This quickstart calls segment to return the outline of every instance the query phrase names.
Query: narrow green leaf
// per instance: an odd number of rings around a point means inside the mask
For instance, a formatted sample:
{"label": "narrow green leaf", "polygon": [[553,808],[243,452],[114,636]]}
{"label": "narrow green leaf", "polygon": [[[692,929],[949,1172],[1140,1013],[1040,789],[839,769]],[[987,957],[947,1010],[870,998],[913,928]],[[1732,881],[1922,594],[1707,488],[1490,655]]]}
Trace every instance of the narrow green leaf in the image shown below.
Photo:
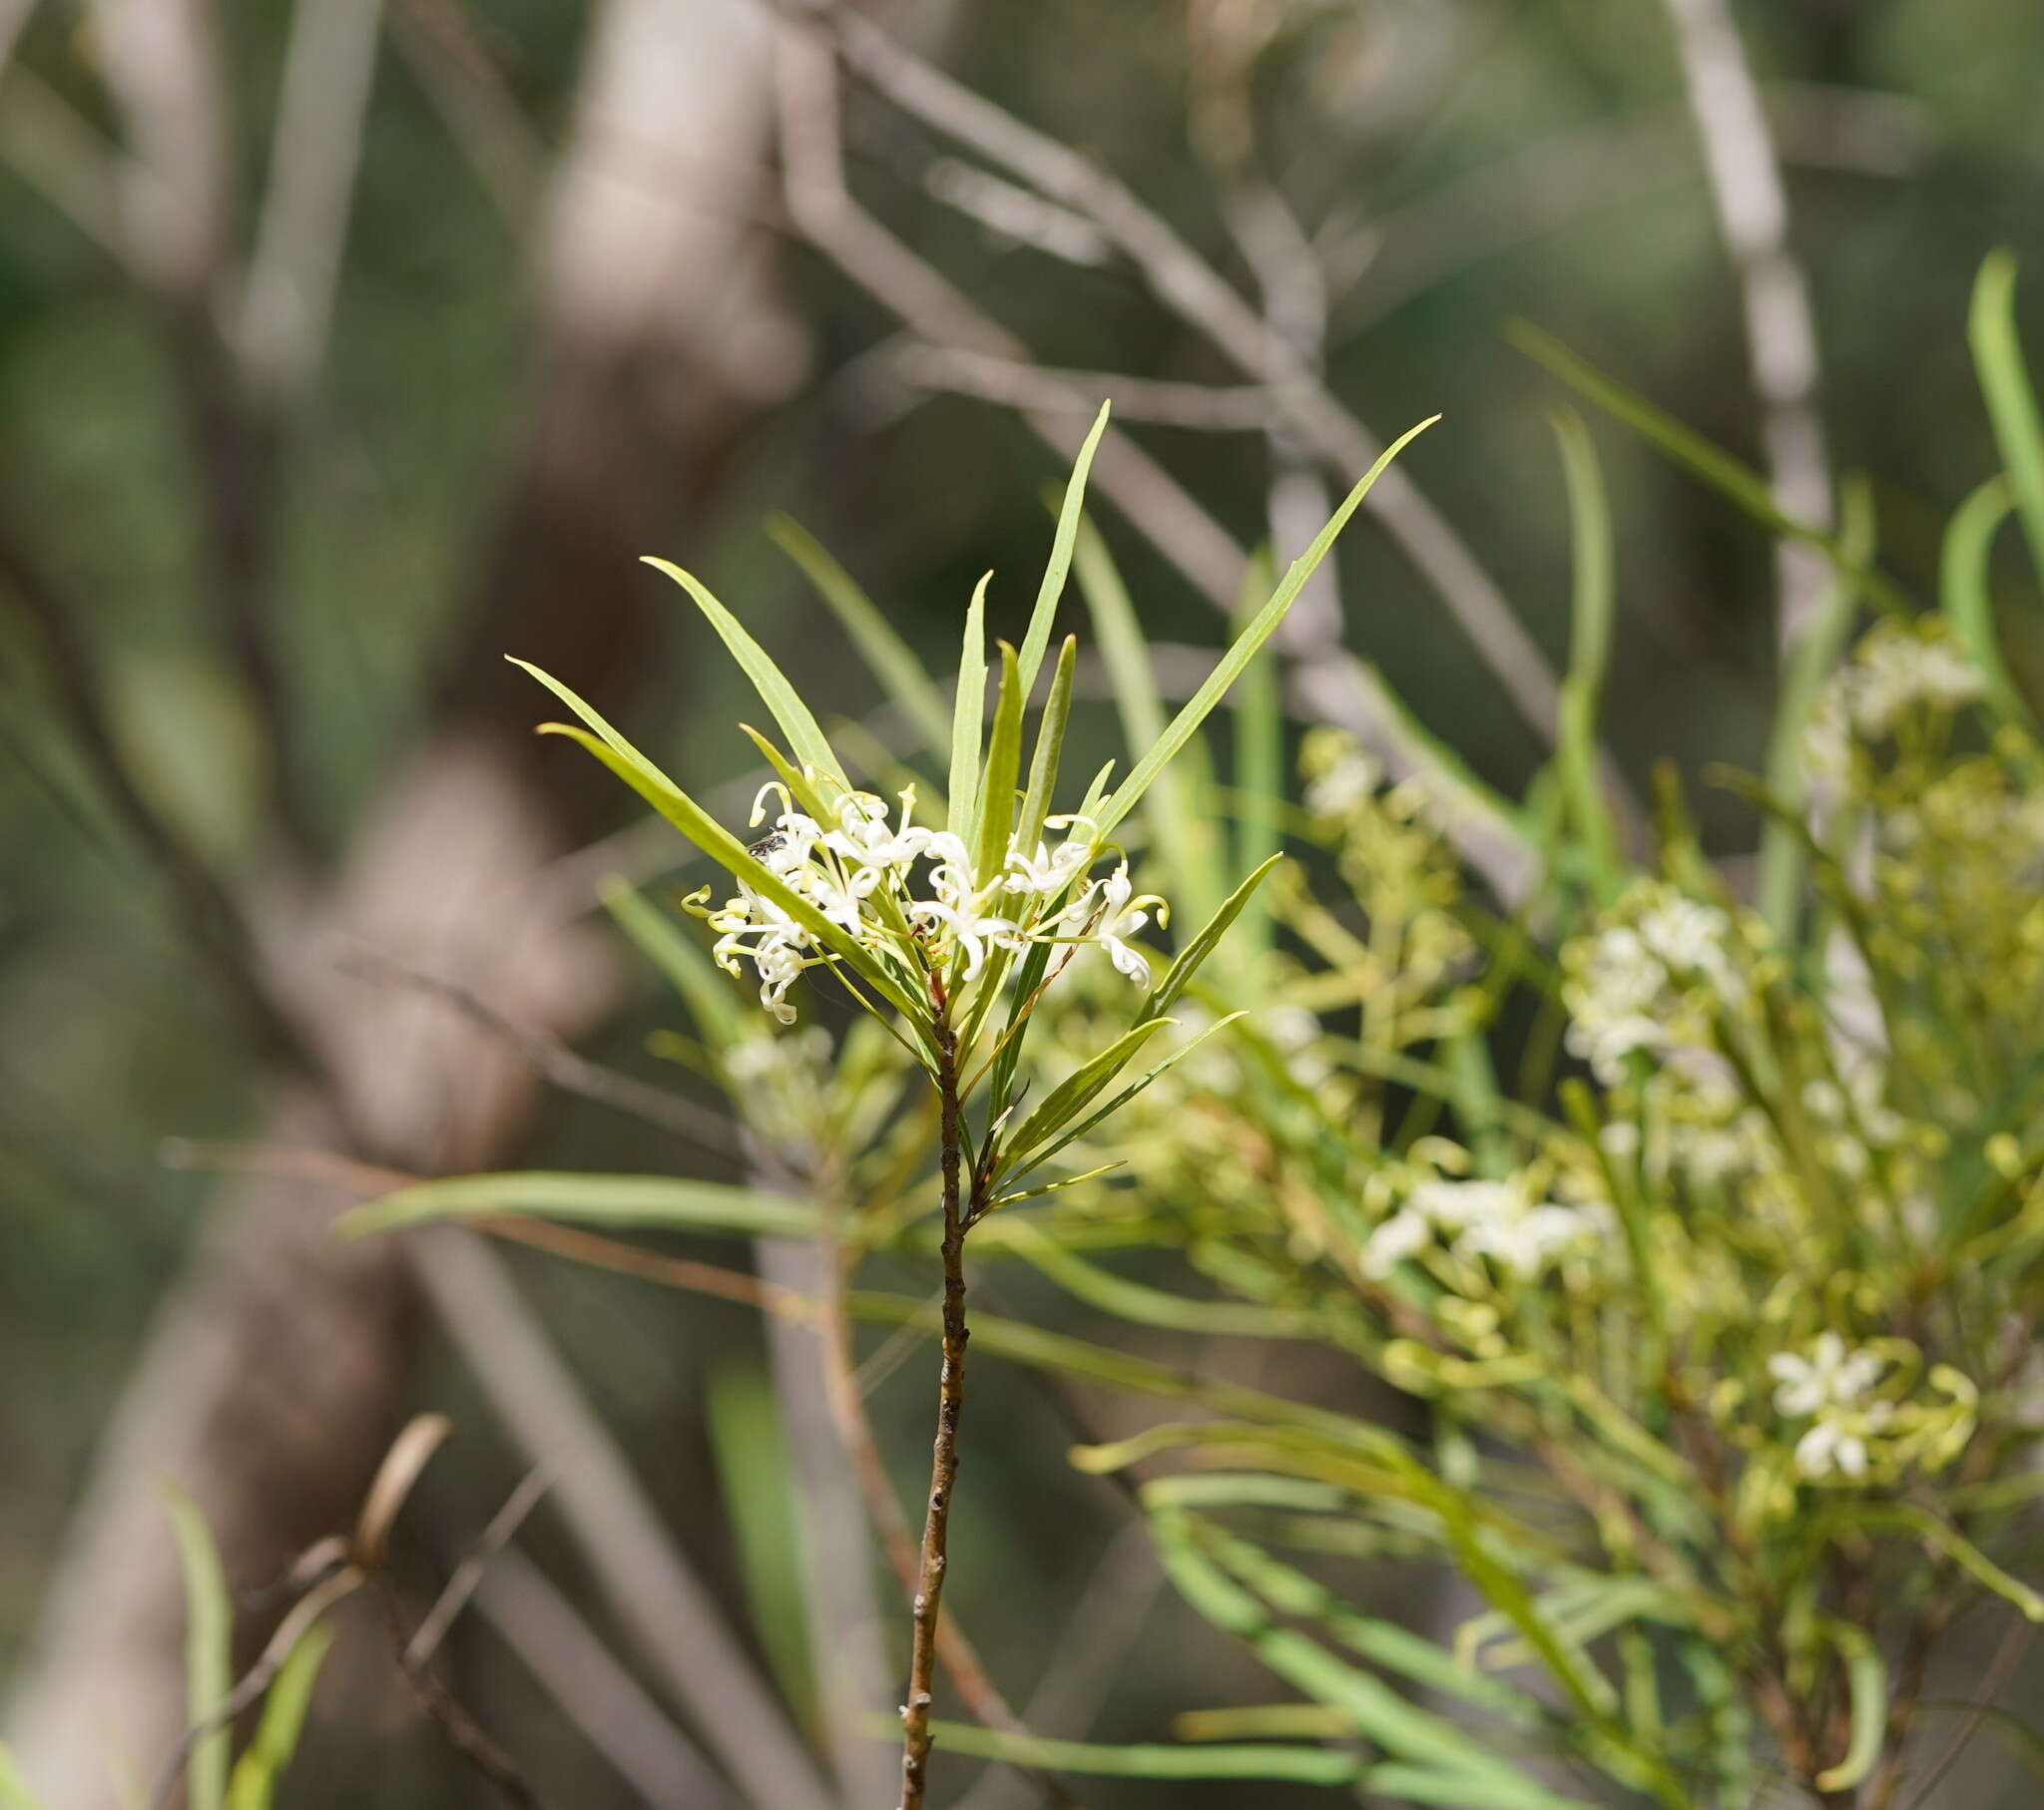
{"label": "narrow green leaf", "polygon": [[2017,1607],[2030,1621],[2044,1621],[2044,1594],[1999,1568],[1975,1545],[1931,1510],[1912,1504],[1854,1506],[1840,1517],[1851,1525],[1871,1531],[1888,1531],[1909,1534],[1939,1549],[1978,1584]]}
{"label": "narrow green leaf", "polygon": [[815,1237],[821,1224],[811,1203],[750,1187],[677,1177],[542,1171],[508,1171],[432,1179],[403,1188],[347,1211],[334,1224],[340,1236],[352,1238],[401,1226],[446,1219],[523,1215],[623,1227],[678,1229],[799,1239]]}
{"label": "narrow green leaf", "polygon": [[941,758],[950,745],[950,712],[939,690],[905,641],[895,631],[882,612],[818,541],[789,517],[776,514],[766,525],[767,536],[794,562],[842,624],[875,678],[921,736],[931,752]]}
{"label": "narrow green leaf", "polygon": [[1026,1118],[1005,1148],[1002,1169],[1010,1172],[1027,1159],[1027,1151],[1058,1131],[1114,1079],[1155,1032],[1176,1021],[1155,1017],[1132,1027],[1054,1088],[1044,1101]]}
{"label": "narrow green leaf", "polygon": [[1984,677],[1988,704],[2002,720],[2026,727],[2035,727],[2036,718],[2013,681],[1999,644],[1988,572],[1995,535],[2015,504],[2009,480],[2001,475],[1977,488],[1953,515],[1944,540],[1940,566],[1940,600],[1943,613],[1965,652]]}
{"label": "narrow green leaf", "polygon": [[766,653],[729,610],[692,574],[666,561],[649,555],[642,561],[668,576],[691,596],[756,687],[800,762],[848,786],[848,782],[814,715]]}
{"label": "narrow green leaf", "polygon": [[707,1419],[719,1487],[738,1552],[753,1621],[777,1686],[805,1724],[813,1720],[817,1692],[801,1582],[811,1575],[800,1494],[770,1382],[755,1364],[737,1363],[714,1371],[706,1397]]}
{"label": "narrow green leaf", "polygon": [[1198,728],[1281,621],[1382,472],[1409,442],[1440,418],[1435,415],[1415,425],[1391,443],[1351,490],[1312,544],[1291,566],[1271,599],[1239,635],[1217,667],[1112,796],[1102,805],[1098,821],[1103,835],[1118,825],[1141,800],[1161,771]]}
{"label": "narrow green leaf", "polygon": [[[233,1606],[219,1553],[203,1513],[190,1495],[167,1480],[161,1485],[179,1548],[187,1610],[186,1662],[189,1724],[196,1726],[215,1716],[232,1688]],[[190,1810],[224,1810],[232,1730],[224,1723],[201,1736],[192,1746],[187,1767],[187,1803]]]}
{"label": "narrow green leaf", "polygon": [[974,873],[981,886],[1003,870],[1017,802],[1024,687],[1020,680],[1015,650],[1006,641],[999,644],[1001,675],[993,727],[980,787],[977,853]]}
{"label": "narrow green leaf", "polygon": [[234,1768],[227,1795],[227,1810],[270,1810],[277,1784],[296,1750],[315,1681],[333,1636],[327,1627],[315,1623],[295,1641],[268,1689],[257,1731]]}
{"label": "narrow green leaf", "polygon": [[1144,1009],[1146,1016],[1158,1016],[1170,1010],[1281,858],[1274,853],[1250,874],[1223,903],[1217,912],[1178,955]]}
{"label": "narrow green leaf", "polygon": [[[1102,1744],[999,1731],[978,1724],[934,1720],[931,1724],[938,1748],[1026,1767],[1088,1775],[1165,1779],[1263,1779],[1334,1787],[1357,1779],[1363,1763],[1354,1756],[1333,1749],[1266,1743],[1231,1745]],[[875,1733],[898,1741],[898,1731],[889,1723],[877,1723]]]}
{"label": "narrow green leaf", "polygon": [[1076,637],[1068,636],[1062,645],[1046,703],[1040,717],[1027,790],[1018,821],[1016,837],[1019,844],[1031,850],[1042,835],[1046,818],[1053,813],[1053,800],[1069,718],[1077,650]]}
{"label": "narrow green leaf", "polygon": [[1974,285],[1969,320],[1969,341],[1986,406],[2040,582],[2044,582],[2044,429],[2015,323],[2014,308],[2017,262],[2014,252],[2004,249],[1992,253],[1983,261]]}
{"label": "narrow green leaf", "polygon": [[[1846,570],[1837,569],[1808,628],[1789,655],[1770,743],[1767,768],[1768,786],[1779,798],[1799,810],[1806,793],[1802,742],[1820,694],[1845,646],[1859,601],[1859,589]],[[1786,946],[1792,936],[1805,866],[1799,838],[1788,824],[1771,817],[1764,826],[1755,897],[1763,916]],[[1861,566],[1873,555],[1875,524],[1870,489],[1862,479],[1840,487],[1840,545]]]}
{"label": "narrow green leaf", "polygon": [[[1283,728],[1280,676],[1276,659],[1268,651],[1250,662],[1236,687],[1236,778],[1240,798],[1236,871],[1256,871],[1280,850],[1282,813],[1285,805],[1283,773]],[[1258,959],[1271,945],[1273,925],[1269,906],[1260,891],[1249,901],[1242,919],[1246,970],[1255,973]],[[1245,573],[1245,617],[1251,608],[1251,597],[1266,595],[1273,582],[1267,545],[1256,552]]]}
{"label": "narrow green leaf", "polygon": [[1021,1256],[1075,1298],[1134,1324],[1195,1331],[1216,1336],[1286,1339],[1310,1337],[1314,1329],[1303,1316],[1237,1302],[1192,1299],[1129,1280],[1072,1254],[1036,1226],[1020,1219],[1007,1222],[1003,1245]]}
{"label": "narrow green leaf", "polygon": [[1887,1724],[1887,1671],[1876,1643],[1865,1631],[1842,1622],[1827,1622],[1824,1629],[1845,1660],[1850,1710],[1850,1728],[1847,1751],[1839,1763],[1818,1774],[1812,1783],[1821,1792],[1848,1792],[1866,1778],[1881,1755]]}
{"label": "narrow green leaf", "polygon": [[1612,524],[1604,485],[1591,438],[1579,414],[1565,409],[1552,417],[1568,493],[1573,567],[1572,627],[1569,670],[1562,683],[1558,759],[1598,900],[1611,903],[1622,884],[1618,833],[1599,777],[1598,722],[1610,659],[1615,588]]}
{"label": "narrow green leaf", "polygon": [[948,827],[970,849],[976,845],[977,789],[980,774],[986,676],[984,621],[984,600],[991,573],[980,578],[968,607],[954,700],[948,785]]}
{"label": "narrow green leaf", "polygon": [[4,1742],[0,1742],[0,1810],[47,1810],[43,1800],[35,1793],[12,1752]]}
{"label": "narrow green leaf", "polygon": [[1033,687],[1048,648],[1056,612],[1072,562],[1074,539],[1079,530],[1088,476],[1096,451],[1109,423],[1110,404],[1104,401],[1077,458],[1059,514],[1051,552],[1021,650],[1019,668],[1025,696]]}
{"label": "narrow green leaf", "polygon": [[1912,608],[1908,597],[1883,575],[1853,559],[1834,537],[1782,513],[1765,478],[1667,413],[1620,385],[1546,333],[1520,320],[1506,326],[1507,339],[1592,403],[1636,431],[1766,529],[1815,549],[1887,611],[1908,615]]}

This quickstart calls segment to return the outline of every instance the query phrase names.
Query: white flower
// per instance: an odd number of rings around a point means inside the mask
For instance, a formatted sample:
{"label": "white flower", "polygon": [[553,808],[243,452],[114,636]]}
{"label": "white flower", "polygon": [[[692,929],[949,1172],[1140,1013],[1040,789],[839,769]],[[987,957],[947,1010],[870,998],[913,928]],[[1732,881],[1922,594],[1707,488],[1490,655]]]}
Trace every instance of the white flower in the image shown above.
{"label": "white flower", "polygon": [[1091,864],[1096,851],[1089,824],[1086,836],[1071,836],[1054,853],[1039,839],[1032,855],[1013,842],[1006,856],[1004,889],[1010,893],[1051,898],[1061,894],[1069,884]]}
{"label": "white flower", "polygon": [[1345,815],[1367,801],[1373,795],[1384,776],[1382,766],[1361,748],[1351,746],[1342,750],[1323,771],[1306,785],[1302,796],[1306,809],[1315,816],[1334,817]]}
{"label": "white flower", "polygon": [[1785,1416],[1800,1417],[1827,1407],[1852,1408],[1862,1406],[1885,1367],[1885,1360],[1872,1352],[1850,1349],[1836,1332],[1827,1330],[1816,1337],[1807,1357],[1779,1352],[1770,1358],[1768,1368],[1778,1385],[1774,1399],[1776,1410]]}
{"label": "white flower", "polygon": [[979,974],[990,946],[1018,950],[1025,944],[1015,921],[983,913],[970,903],[954,904],[941,900],[916,902],[909,906],[909,918],[914,922],[942,927],[965,958],[963,978],[969,981]]}
{"label": "white flower", "polygon": [[1084,897],[1067,910],[1067,918],[1089,919],[1097,909],[1097,920],[1086,934],[1106,951],[1116,969],[1142,987],[1150,987],[1151,973],[1147,960],[1126,941],[1141,932],[1150,922],[1150,906],[1162,907],[1162,900],[1155,895],[1135,895],[1126,859],[1099,886],[1099,903],[1096,908]]}
{"label": "white flower", "polygon": [[1423,1250],[1432,1237],[1432,1226],[1425,1215],[1410,1206],[1397,1212],[1377,1226],[1365,1244],[1361,1261],[1365,1273],[1376,1278],[1387,1276],[1398,1264]]}
{"label": "white flower", "polygon": [[1797,1442],[1793,1455],[1797,1469],[1805,1478],[1821,1478],[1834,1470],[1854,1481],[1864,1477],[1869,1459],[1863,1434],[1883,1429],[1893,1414],[1892,1404],[1876,1401],[1849,1417],[1827,1409]]}
{"label": "white flower", "polygon": [[879,877],[882,871],[907,867],[930,851],[932,842],[941,833],[963,858],[963,847],[954,836],[911,825],[915,789],[911,785],[899,794],[901,810],[898,825],[890,826],[883,801],[871,794],[854,792],[844,797],[837,806],[838,827],[822,836],[824,847]]}
{"label": "white flower", "polygon": [[1431,1236],[1443,1233],[1456,1253],[1466,1258],[1487,1257],[1520,1278],[1536,1276],[1566,1250],[1600,1231],[1600,1222],[1593,1210],[1532,1199],[1523,1178],[1461,1180],[1437,1178],[1415,1184],[1406,1205],[1377,1227],[1364,1247],[1364,1270],[1377,1276],[1423,1249]]}

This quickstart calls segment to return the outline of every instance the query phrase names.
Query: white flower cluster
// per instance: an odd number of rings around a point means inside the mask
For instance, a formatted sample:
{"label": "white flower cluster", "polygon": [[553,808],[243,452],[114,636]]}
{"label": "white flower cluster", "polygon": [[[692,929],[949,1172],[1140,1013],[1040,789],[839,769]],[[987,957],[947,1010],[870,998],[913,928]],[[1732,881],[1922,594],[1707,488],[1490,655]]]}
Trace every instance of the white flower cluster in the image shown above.
{"label": "white flower cluster", "polygon": [[1731,921],[1723,910],[1656,885],[1644,906],[1571,948],[1567,955],[1570,977],[1563,994],[1572,1019],[1566,1040],[1570,1053],[1587,1061],[1601,1084],[1618,1087],[1626,1079],[1626,1060],[1638,1051],[1661,1056],[1686,1042],[1672,1022],[1682,996],[1701,983],[1729,1002],[1742,996],[1742,984],[1730,956]]}
{"label": "white flower cluster", "polygon": [[1534,1278],[1571,1247],[1596,1239],[1605,1226],[1596,1210],[1534,1199],[1523,1178],[1503,1179],[1428,1179],[1413,1186],[1404,1205],[1377,1227],[1364,1247],[1363,1264],[1367,1273],[1380,1278],[1439,1238],[1461,1257],[1488,1257],[1516,1277]]}
{"label": "white flower cluster", "polygon": [[[829,828],[799,808],[778,781],[763,786],[754,806],[753,826],[765,822],[769,797],[781,804],[768,834],[752,846],[756,857],[823,916],[905,975],[941,974],[963,984],[977,979],[994,951],[1020,953],[1033,942],[1088,943],[1104,949],[1119,972],[1147,988],[1150,967],[1131,941],[1165,908],[1155,895],[1135,895],[1125,859],[1105,877],[1087,875],[1103,848],[1091,821],[1078,817],[1051,818],[1050,826],[1068,832],[1055,850],[1039,840],[1029,849],[1012,839],[1000,871],[975,877],[971,855],[958,835],[913,823],[914,788],[899,793],[899,817],[891,819],[881,798],[855,791],[839,799]],[[804,970],[831,958],[787,911],[741,882],[739,893],[707,916],[718,937],[713,954],[727,972],[740,976],[750,961],[761,984],[761,1003],[783,1025],[797,1016],[785,994]]]}
{"label": "white flower cluster", "polygon": [[1811,717],[1804,739],[1804,757],[1813,772],[1828,776],[1843,772],[1852,735],[1873,741],[1891,732],[1911,708],[1920,704],[1947,711],[1979,699],[1984,691],[1983,675],[1944,633],[1883,623],[1866,635],[1851,661],[1834,675]]}
{"label": "white flower cluster", "polygon": [[1806,1357],[1781,1352],[1770,1358],[1769,1369],[1778,1384],[1773,1402],[1778,1412],[1789,1418],[1816,1417],[1794,1447],[1795,1466],[1804,1477],[1820,1478],[1836,1472],[1853,1481],[1864,1476],[1869,1461],[1865,1437],[1885,1429],[1894,1416],[1893,1404],[1872,1396],[1887,1361],[1872,1351],[1848,1348],[1839,1334],[1827,1330],[1817,1336]]}

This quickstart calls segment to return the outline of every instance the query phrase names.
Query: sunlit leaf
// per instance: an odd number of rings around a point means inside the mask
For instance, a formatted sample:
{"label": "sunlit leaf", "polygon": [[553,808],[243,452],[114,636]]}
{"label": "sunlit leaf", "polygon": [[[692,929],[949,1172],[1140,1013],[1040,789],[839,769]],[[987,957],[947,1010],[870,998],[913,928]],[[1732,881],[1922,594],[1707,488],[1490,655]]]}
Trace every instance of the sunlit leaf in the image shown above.
{"label": "sunlit leaf", "polygon": [[749,1187],[680,1177],[541,1171],[510,1171],[431,1179],[402,1188],[350,1210],[336,1222],[336,1230],[347,1238],[435,1220],[524,1215],[624,1227],[677,1229],[802,1239],[815,1236],[821,1227],[817,1209],[809,1202]]}
{"label": "sunlit leaf", "polygon": [[[216,1544],[203,1512],[189,1494],[168,1480],[161,1486],[177,1540],[183,1578],[187,1617],[185,1650],[188,1714],[194,1727],[215,1718],[232,1687],[233,1603]],[[224,1810],[232,1730],[223,1721],[193,1742],[187,1762],[186,1800],[191,1810]]]}

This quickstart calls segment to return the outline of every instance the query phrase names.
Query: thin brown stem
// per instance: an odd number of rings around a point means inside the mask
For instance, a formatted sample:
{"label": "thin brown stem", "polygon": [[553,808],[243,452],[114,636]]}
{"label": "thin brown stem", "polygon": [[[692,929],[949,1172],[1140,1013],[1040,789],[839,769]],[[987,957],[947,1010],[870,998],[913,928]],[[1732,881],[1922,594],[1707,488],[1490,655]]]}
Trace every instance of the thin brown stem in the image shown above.
{"label": "thin brown stem", "polygon": [[912,1613],[911,1665],[904,1714],[901,1810],[920,1810],[924,1802],[937,1631],[947,1565],[948,1522],[958,1464],[958,1434],[963,1402],[963,1373],[967,1339],[963,1244],[966,1216],[960,1190],[963,1134],[956,1041],[946,1010],[940,1008],[935,1028],[941,1113],[942,1215],[942,1354],[930,1486]]}

